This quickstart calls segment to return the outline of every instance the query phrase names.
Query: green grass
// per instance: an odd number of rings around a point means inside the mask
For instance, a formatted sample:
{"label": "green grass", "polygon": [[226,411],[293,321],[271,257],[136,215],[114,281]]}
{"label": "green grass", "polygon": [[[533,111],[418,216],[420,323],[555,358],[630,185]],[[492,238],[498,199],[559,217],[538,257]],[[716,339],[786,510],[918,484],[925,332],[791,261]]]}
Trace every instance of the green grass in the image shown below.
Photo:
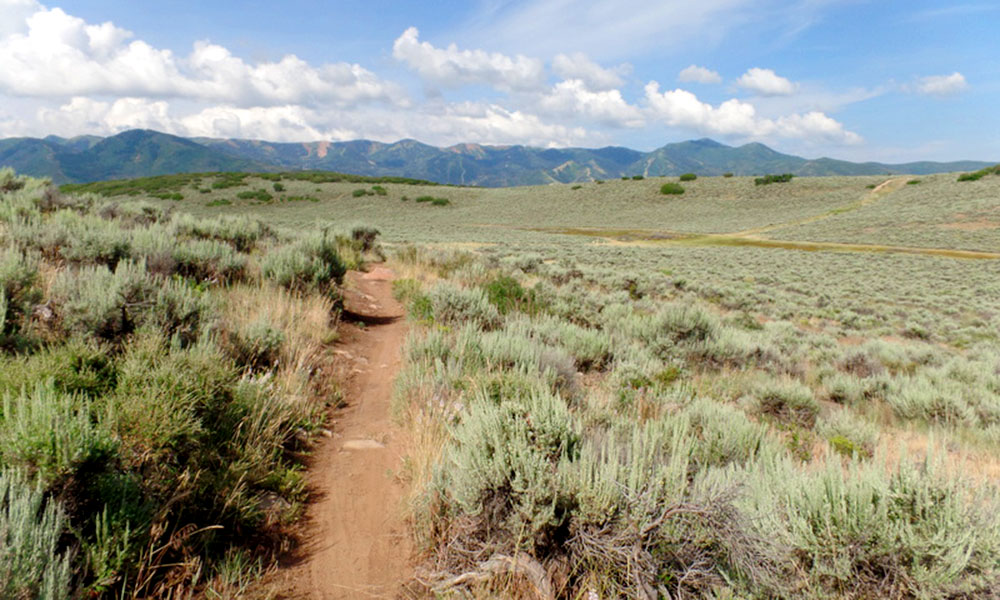
{"label": "green grass", "polygon": [[[414,185],[437,186],[434,182],[409,178],[388,176],[373,177],[321,171],[298,171],[294,172],[268,173],[251,175],[246,173],[196,173],[168,175],[122,180],[116,180],[79,184],[64,184],[60,190],[69,193],[94,193],[110,197],[126,195],[156,194],[167,192],[174,193],[186,186],[197,186],[205,180],[212,180],[213,189],[224,189],[242,186],[245,179],[250,176],[267,181],[295,181],[319,184],[345,182],[354,183],[371,183],[375,184],[390,183]],[[275,191],[284,191],[274,186]]]}
{"label": "green grass", "polygon": [[988,167],[974,172],[961,174],[956,180],[959,182],[977,181],[982,178],[989,175],[1000,175],[1000,164],[993,167]]}

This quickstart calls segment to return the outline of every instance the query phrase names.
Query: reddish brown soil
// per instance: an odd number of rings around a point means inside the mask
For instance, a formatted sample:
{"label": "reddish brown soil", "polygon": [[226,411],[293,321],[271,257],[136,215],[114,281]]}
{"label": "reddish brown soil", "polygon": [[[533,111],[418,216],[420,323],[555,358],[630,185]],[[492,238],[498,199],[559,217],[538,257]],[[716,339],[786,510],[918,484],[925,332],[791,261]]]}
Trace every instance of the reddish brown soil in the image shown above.
{"label": "reddish brown soil", "polygon": [[317,448],[307,477],[317,499],[309,506],[304,526],[305,534],[293,565],[280,571],[273,580],[281,597],[319,600],[397,597],[410,573],[411,546],[404,515],[405,486],[400,479],[406,442],[400,429],[391,424],[390,409],[394,378],[399,369],[406,328],[402,307],[391,297],[392,272],[381,266],[368,273],[349,272],[345,295],[346,313],[362,320],[357,324],[344,322],[335,352],[340,355],[343,375],[340,381],[346,406],[333,414],[332,436]]}

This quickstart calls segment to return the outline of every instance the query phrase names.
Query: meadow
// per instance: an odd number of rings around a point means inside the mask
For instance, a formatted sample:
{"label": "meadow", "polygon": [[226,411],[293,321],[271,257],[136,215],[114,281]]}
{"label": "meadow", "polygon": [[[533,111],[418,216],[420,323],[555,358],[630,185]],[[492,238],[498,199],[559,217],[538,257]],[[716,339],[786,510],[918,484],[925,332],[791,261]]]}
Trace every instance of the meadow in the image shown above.
{"label": "meadow", "polygon": [[[398,380],[393,416],[413,439],[404,475],[411,488],[409,515],[419,549],[414,584],[429,597],[656,598],[990,598],[1000,586],[1000,255],[996,236],[1000,175],[959,182],[956,176],[799,178],[762,186],[745,177],[702,177],[681,182],[684,194],[660,194],[665,178],[507,189],[460,188],[405,181],[207,174],[55,189],[5,172],[0,179],[0,277],[3,321],[0,530],[31,532],[0,539],[0,577],[25,597],[64,597],[65,593],[143,596],[181,588],[230,593],[267,562],[260,550],[298,515],[304,499],[298,457],[338,394],[323,375],[336,329],[337,285],[344,272],[383,252],[397,276],[393,286],[412,323]],[[368,247],[370,227],[381,231],[382,248]]]}

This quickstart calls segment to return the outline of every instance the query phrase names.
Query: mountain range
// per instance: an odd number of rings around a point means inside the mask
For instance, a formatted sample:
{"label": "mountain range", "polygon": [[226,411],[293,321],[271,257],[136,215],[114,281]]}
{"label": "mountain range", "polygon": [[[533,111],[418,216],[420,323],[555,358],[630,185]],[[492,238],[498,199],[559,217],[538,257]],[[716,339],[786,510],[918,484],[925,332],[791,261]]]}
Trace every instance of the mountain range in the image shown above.
{"label": "mountain range", "polygon": [[548,149],[517,145],[501,146],[462,144],[441,148],[408,139],[392,143],[369,141],[282,143],[239,139],[185,138],[149,130],[130,130],[105,138],[95,136],[0,139],[0,166],[8,166],[25,175],[50,177],[55,183],[85,182],[186,172],[323,170],[374,176],[400,176],[453,184],[492,187],[578,182],[638,175],[663,176],[692,172],[700,175],[790,173],[801,176],[903,174],[919,175],[938,172],[973,171],[994,164],[980,161],[918,162],[901,164],[857,163],[827,158],[811,159],[780,153],[758,142],[732,147],[707,138],[668,144],[648,153],[621,147]]}

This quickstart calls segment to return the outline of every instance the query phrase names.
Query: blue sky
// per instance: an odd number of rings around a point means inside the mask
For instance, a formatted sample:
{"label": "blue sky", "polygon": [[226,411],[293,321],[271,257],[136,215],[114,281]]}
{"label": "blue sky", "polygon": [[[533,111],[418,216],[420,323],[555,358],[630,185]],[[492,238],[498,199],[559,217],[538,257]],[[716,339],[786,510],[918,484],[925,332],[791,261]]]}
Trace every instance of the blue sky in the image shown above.
{"label": "blue sky", "polygon": [[138,2],[0,0],[0,136],[106,134],[142,126],[188,136],[236,137],[289,141],[414,138],[440,146],[463,142],[549,146],[622,145],[645,150],[683,139],[710,137],[733,145],[757,140],[783,151],[805,155],[891,162],[915,160],[1000,159],[1000,1],[963,2],[828,0],[709,0],[689,1],[493,0],[433,3],[360,1]]}

